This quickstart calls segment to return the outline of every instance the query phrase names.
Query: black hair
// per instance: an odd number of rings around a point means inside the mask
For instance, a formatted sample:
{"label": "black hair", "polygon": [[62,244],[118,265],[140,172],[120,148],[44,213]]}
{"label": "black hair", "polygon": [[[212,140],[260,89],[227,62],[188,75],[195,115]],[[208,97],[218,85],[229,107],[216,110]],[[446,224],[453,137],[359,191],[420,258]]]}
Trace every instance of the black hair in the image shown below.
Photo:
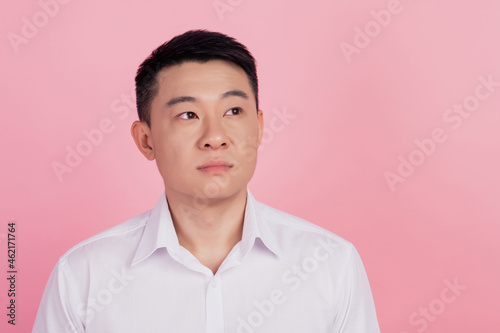
{"label": "black hair", "polygon": [[244,45],[240,43],[233,38],[221,33],[199,29],[197,30],[191,30],[175,37],[156,48],[142,63],[139,67],[135,78],[136,92],[136,103],[139,119],[146,122],[150,128],[151,125],[150,120],[151,104],[158,91],[158,86],[157,75],[159,71],[166,67],[174,65],[179,65],[187,61],[193,61],[201,63],[216,59],[231,62],[239,66],[245,71],[254,94],[256,105],[258,111],[258,80],[256,70],[256,66],[254,58]]}

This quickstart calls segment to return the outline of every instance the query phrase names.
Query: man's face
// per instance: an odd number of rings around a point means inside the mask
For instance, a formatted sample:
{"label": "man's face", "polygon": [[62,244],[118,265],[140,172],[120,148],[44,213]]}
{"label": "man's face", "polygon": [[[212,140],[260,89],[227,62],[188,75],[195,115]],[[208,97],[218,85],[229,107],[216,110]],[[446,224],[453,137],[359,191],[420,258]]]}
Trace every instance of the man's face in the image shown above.
{"label": "man's face", "polygon": [[[243,69],[229,62],[218,60],[211,60],[205,63],[189,62],[162,69],[158,74],[157,79],[159,86],[157,96],[153,99],[151,107],[151,126],[147,140],[152,148],[149,155],[143,152],[149,160],[155,159],[159,170],[164,180],[167,196],[179,194],[206,199],[223,199],[242,191],[246,191],[246,187],[254,172],[257,159],[257,150],[262,138],[263,128],[263,115],[261,109],[257,113],[254,95],[247,76]],[[230,167],[199,168],[210,161],[226,161]]]}

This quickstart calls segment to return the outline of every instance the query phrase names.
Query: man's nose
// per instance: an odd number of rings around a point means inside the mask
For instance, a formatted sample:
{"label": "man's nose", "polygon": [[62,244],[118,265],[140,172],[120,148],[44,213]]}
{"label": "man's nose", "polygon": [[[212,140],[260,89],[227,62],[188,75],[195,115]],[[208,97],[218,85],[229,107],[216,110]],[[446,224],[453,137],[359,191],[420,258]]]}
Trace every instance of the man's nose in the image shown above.
{"label": "man's nose", "polygon": [[224,121],[223,119],[216,117],[213,118],[207,117],[203,126],[204,127],[202,136],[200,139],[200,149],[212,149],[227,148],[229,144],[229,140],[225,129],[222,122]]}

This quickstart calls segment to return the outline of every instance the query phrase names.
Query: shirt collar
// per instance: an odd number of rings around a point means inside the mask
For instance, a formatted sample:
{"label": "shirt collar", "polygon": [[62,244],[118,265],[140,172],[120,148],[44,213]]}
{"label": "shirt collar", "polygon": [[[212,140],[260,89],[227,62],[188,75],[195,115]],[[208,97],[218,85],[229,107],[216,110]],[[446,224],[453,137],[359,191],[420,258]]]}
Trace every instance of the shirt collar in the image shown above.
{"label": "shirt collar", "polygon": [[[159,248],[166,248],[170,254],[178,255],[181,253],[180,246],[175,230],[164,190],[156,204],[150,212],[145,228],[136,252],[132,261],[132,266],[147,258]],[[268,224],[259,202],[255,200],[247,186],[247,196],[241,245],[241,250],[242,256],[246,255],[252,248],[258,237],[270,251],[279,257],[282,254],[278,243]]]}

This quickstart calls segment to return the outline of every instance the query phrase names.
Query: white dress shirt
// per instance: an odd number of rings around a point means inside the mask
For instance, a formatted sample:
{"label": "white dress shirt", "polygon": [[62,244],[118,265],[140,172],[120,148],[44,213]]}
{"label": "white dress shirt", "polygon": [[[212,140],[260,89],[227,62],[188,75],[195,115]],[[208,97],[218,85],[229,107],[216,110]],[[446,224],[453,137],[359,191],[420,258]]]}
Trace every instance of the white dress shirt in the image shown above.
{"label": "white dress shirt", "polygon": [[225,259],[215,274],[188,251],[179,244],[164,191],[153,209],[98,234],[73,247],[59,259],[48,280],[34,324],[33,333],[66,333],[73,332],[104,333],[116,332],[219,333],[246,333],[257,332],[280,333],[371,333],[380,332],[370,287],[360,256],[352,244],[329,231],[309,222],[256,201],[247,187],[247,196],[242,237]]}

